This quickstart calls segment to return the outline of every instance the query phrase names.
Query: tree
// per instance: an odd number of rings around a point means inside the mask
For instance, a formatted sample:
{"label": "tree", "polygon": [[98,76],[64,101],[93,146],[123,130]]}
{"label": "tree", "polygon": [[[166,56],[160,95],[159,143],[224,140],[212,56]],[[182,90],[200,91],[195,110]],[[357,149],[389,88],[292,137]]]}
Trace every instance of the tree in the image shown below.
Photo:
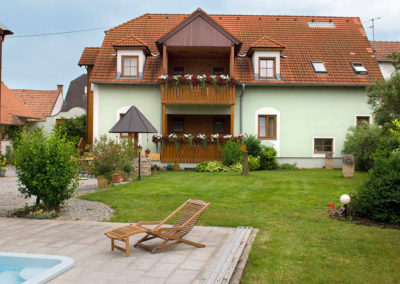
{"label": "tree", "polygon": [[67,119],[62,117],[63,121],[61,124],[56,125],[56,128],[60,130],[63,135],[66,135],[67,139],[68,140],[73,142],[76,144],[78,143],[80,138],[82,137],[86,137],[86,115],[80,115],[82,116]]}
{"label": "tree", "polygon": [[21,139],[18,146],[15,150],[16,169],[19,182],[19,191],[27,198],[32,196],[36,196],[36,202],[38,205],[41,201],[49,210],[54,209],[58,209],[63,202],[71,198],[78,185],[78,174],[79,168],[77,160],[77,152],[75,146],[72,142],[68,142],[65,137],[59,131],[49,134],[43,132],[43,129],[39,128],[28,134],[26,138]]}
{"label": "tree", "polygon": [[368,88],[368,103],[372,108],[375,122],[386,129],[392,128],[392,121],[400,118],[400,54],[395,52],[388,57],[393,59],[393,66],[395,67],[395,71],[391,77],[387,80],[376,81],[373,85]]}

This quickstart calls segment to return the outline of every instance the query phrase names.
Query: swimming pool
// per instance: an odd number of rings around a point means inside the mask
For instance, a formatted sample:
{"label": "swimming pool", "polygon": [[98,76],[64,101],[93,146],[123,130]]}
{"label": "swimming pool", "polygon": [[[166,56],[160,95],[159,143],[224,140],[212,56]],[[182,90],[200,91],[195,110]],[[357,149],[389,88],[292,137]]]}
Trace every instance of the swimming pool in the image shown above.
{"label": "swimming pool", "polygon": [[32,254],[18,253],[0,252],[0,283],[15,284],[23,283],[26,284],[34,284],[45,283],[51,279],[72,268],[74,262],[71,258],[63,256],[49,255]]}

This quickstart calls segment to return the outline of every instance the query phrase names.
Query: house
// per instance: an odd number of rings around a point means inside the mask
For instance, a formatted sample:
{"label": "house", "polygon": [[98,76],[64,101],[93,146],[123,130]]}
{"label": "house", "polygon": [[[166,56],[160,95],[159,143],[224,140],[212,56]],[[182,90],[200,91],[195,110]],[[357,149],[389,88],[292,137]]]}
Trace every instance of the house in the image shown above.
{"label": "house", "polygon": [[2,81],[1,84],[1,90],[0,105],[1,109],[0,116],[0,153],[5,153],[5,147],[11,145],[11,141],[6,134],[7,128],[15,126],[21,126],[26,124],[28,119],[39,119],[17,96],[15,96],[12,92]]}
{"label": "house", "polygon": [[54,123],[48,123],[48,117],[52,117],[60,112],[64,102],[63,93],[63,85],[57,85],[57,89],[53,90],[43,90],[21,89],[11,89],[11,91],[18,99],[24,103],[26,107],[30,109],[35,116],[35,118],[27,119],[28,132],[38,127],[43,127],[46,131],[50,131],[53,129]]}
{"label": "house", "polygon": [[[323,167],[326,153],[332,153],[336,167],[340,167],[343,145],[348,128],[371,118],[371,111],[367,103],[366,87],[383,78],[360,19],[355,17],[289,16],[251,15],[210,15],[198,8],[191,14],[145,14],[106,31],[102,46],[85,48],[79,62],[79,66],[86,66],[89,78],[88,91],[88,139],[92,141],[104,134],[110,135],[109,130],[132,105],[136,106],[162,135],[204,134],[209,135],[217,133],[225,135],[253,134],[258,136],[264,145],[272,146],[278,151],[278,162],[297,162],[300,167]],[[143,148],[149,148],[152,153],[160,153],[161,162],[197,163],[205,160],[220,159],[220,153],[213,142],[206,146],[182,144],[177,150],[173,142],[167,142],[161,147],[156,145],[146,133],[139,136]],[[203,73],[217,76],[197,77]],[[122,134],[113,138],[120,139],[127,136]]]}
{"label": "house", "polygon": [[386,56],[393,54],[391,53],[396,52],[400,53],[400,42],[396,41],[373,41],[375,42],[371,42],[371,46],[373,46],[378,64],[384,78],[387,79],[392,75],[394,71],[394,67],[391,62],[394,61]]}

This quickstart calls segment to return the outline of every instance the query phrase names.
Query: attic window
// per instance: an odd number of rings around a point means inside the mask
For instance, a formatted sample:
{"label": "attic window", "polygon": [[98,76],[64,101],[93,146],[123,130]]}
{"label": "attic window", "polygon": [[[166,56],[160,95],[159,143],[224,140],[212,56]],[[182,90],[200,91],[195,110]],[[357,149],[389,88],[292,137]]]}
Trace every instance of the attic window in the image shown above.
{"label": "attic window", "polygon": [[327,73],[327,71],[323,62],[319,61],[314,61],[312,62],[312,66],[313,68],[315,73]]}
{"label": "attic window", "polygon": [[334,28],[336,27],[334,23],[335,22],[331,22],[315,21],[311,21],[307,23],[310,28]]}
{"label": "attic window", "polygon": [[358,63],[352,62],[351,65],[356,74],[364,75],[368,74],[367,70],[364,66],[363,63]]}

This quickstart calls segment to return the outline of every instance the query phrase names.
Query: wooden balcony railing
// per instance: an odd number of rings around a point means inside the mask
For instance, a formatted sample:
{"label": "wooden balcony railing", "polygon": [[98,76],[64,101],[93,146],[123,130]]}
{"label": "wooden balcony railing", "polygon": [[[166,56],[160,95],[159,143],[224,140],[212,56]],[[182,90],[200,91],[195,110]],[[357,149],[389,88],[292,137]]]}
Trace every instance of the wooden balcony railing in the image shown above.
{"label": "wooden balcony railing", "polygon": [[216,105],[220,104],[231,105],[235,104],[235,86],[220,86],[218,89],[213,86],[208,86],[203,89],[200,85],[194,86],[192,90],[189,85],[169,86],[168,91],[163,84],[161,87],[161,102],[164,104],[205,104]]}
{"label": "wooden balcony railing", "polygon": [[174,143],[166,143],[161,149],[160,158],[161,162],[169,163],[173,162],[184,163],[199,163],[205,161],[217,161],[221,160],[221,153],[218,149],[217,145],[213,143],[209,143],[209,144],[205,146],[201,145],[193,145],[190,148],[189,144],[181,144],[177,150]]}

